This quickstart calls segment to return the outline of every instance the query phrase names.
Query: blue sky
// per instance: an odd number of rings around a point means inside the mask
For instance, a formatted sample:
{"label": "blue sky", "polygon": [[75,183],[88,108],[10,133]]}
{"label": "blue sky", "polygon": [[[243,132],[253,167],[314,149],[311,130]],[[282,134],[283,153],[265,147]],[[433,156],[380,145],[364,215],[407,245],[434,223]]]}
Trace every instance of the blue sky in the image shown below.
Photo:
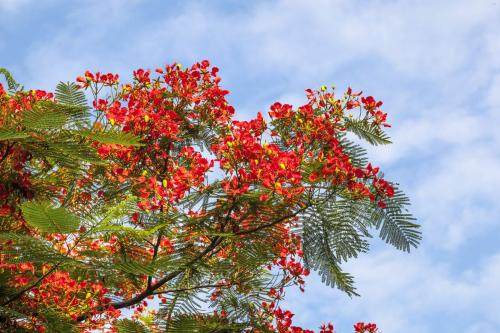
{"label": "blue sky", "polygon": [[493,0],[360,1],[356,0],[310,1],[71,1],[0,0],[0,65],[9,68],[20,82],[31,88],[53,89],[59,80],[72,80],[87,69],[115,72],[125,76],[138,67],[152,68],[176,61],[187,64],[207,58],[220,67],[224,86],[232,91],[231,100],[241,118],[249,118],[276,101],[302,103],[304,88],[335,84],[341,89],[349,85],[381,99],[393,125],[389,131],[395,144],[370,150],[371,159],[384,169],[388,178],[397,180],[413,200],[413,211],[423,225],[424,239],[420,248],[408,256],[374,240],[373,251],[345,266],[355,276],[361,297],[352,300],[341,293],[322,285],[315,276],[310,277],[305,294],[290,291],[287,306],[295,311],[297,323],[315,328],[323,321],[332,320],[340,332],[350,332],[352,323],[358,320],[375,321],[387,333],[466,332],[500,332],[500,129],[500,2]]}

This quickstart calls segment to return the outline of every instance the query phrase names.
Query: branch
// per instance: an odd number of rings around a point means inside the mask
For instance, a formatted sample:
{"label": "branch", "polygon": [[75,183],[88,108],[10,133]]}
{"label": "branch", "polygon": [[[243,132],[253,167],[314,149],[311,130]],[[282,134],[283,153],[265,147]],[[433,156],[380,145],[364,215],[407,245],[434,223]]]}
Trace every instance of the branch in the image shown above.
{"label": "branch", "polygon": [[[104,310],[110,306],[115,309],[119,309],[131,306],[136,304],[140,302],[149,296],[153,295],[155,291],[160,288],[166,283],[170,281],[176,277],[184,271],[184,269],[179,269],[175,271],[168,274],[137,295],[127,300],[119,302],[113,303],[111,305],[101,305],[94,310],[100,311]],[[222,237],[216,236],[212,241],[208,247],[189,262],[185,266],[189,266],[201,259],[209,253],[219,245],[223,241]],[[88,318],[90,314],[85,314],[78,317],[76,321],[80,322]]]}
{"label": "branch", "polygon": [[[161,231],[160,231],[158,236],[157,241],[153,248],[154,253],[152,258],[151,263],[155,263],[154,262],[158,254],[158,252],[161,241],[163,235]],[[147,288],[150,288],[152,284],[152,276],[148,276],[147,284]]]}
{"label": "branch", "polygon": [[[166,283],[170,281],[179,275],[184,271],[184,268],[173,271],[153,284],[148,285],[144,291],[129,299],[119,302],[113,303],[107,306],[103,305],[97,307],[96,311],[102,311],[109,306],[113,307],[115,309],[119,309],[131,306],[137,304],[149,296],[156,294],[155,291],[160,288]],[[241,235],[253,233],[262,229],[267,228],[282,222],[287,219],[294,217],[308,209],[314,203],[310,200],[305,206],[294,212],[281,217],[269,223],[258,226],[252,229],[241,231],[234,234],[236,235]],[[204,257],[217,247],[222,242],[224,238],[220,236],[216,236],[205,250],[200,253],[188,263],[184,267],[188,267]],[[225,218],[227,224],[231,210],[235,208],[236,202],[233,202]],[[78,317],[77,320],[79,322],[83,321],[89,317],[89,314],[85,314]],[[225,228],[222,225],[222,230]]]}

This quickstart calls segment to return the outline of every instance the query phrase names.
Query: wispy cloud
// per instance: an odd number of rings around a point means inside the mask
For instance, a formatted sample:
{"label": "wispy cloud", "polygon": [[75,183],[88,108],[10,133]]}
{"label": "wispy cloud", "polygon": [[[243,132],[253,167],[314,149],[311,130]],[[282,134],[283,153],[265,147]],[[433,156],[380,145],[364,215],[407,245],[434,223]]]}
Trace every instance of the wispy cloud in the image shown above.
{"label": "wispy cloud", "polygon": [[[456,273],[451,266],[444,261],[433,259],[424,254],[414,254],[411,259],[394,251],[382,251],[372,255],[364,256],[349,266],[350,271],[356,276],[361,297],[350,300],[336,290],[324,288],[318,279],[311,278],[305,293],[295,292],[289,295],[288,303],[291,308],[301,304],[297,317],[300,322],[312,325],[318,324],[318,318],[336,317],[349,318],[353,321],[360,320],[369,320],[378,322],[385,332],[431,333],[436,332],[472,332],[479,327],[494,327],[490,332],[498,332],[500,304],[497,300],[500,296],[500,287],[497,282],[500,271],[500,253],[494,254],[482,260],[472,269]],[[348,332],[349,324],[343,321],[339,324],[339,332]]]}

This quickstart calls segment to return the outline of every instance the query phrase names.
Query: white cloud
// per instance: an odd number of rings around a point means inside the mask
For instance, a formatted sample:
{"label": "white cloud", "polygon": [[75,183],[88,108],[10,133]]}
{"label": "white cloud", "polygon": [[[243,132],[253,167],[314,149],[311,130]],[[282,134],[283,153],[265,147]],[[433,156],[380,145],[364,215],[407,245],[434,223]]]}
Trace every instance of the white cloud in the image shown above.
{"label": "white cloud", "polygon": [[474,332],[480,327],[493,327],[497,329],[486,332],[496,332],[500,323],[500,319],[497,315],[500,311],[500,286],[497,282],[500,271],[500,253],[483,259],[476,269],[457,274],[453,272],[449,265],[445,262],[430,259],[425,253],[415,253],[410,256],[392,251],[383,251],[374,255],[364,256],[348,266],[348,270],[356,276],[358,289],[362,297],[347,301],[345,296],[337,290],[325,288],[317,278],[309,279],[305,295],[297,291],[288,295],[286,306],[296,313],[297,324],[302,324],[309,327],[319,326],[318,318],[335,322],[349,323],[339,326],[339,332],[349,332],[348,325],[360,320],[377,322],[384,333],[406,332],[411,333],[430,333],[438,331],[437,327],[446,328],[444,324],[449,318],[456,318],[444,332],[452,332],[458,328],[462,332]]}

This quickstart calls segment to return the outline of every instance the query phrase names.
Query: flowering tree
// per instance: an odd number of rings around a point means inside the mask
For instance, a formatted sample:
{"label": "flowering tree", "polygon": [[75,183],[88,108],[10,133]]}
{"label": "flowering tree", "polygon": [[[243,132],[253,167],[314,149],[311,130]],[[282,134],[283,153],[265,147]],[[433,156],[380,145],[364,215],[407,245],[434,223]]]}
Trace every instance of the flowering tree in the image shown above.
{"label": "flowering tree", "polygon": [[[373,145],[391,143],[383,130],[388,124],[377,100],[349,90],[338,96],[334,89],[306,90],[306,103],[299,107],[278,103],[271,105],[267,122],[261,113],[249,121],[233,120],[234,109],[226,100],[228,91],[221,88],[217,68],[204,61],[186,69],[175,63],[152,72],[141,69],[134,71],[132,83],[119,84],[118,75],[87,72],[74,83],[60,83],[54,94],[39,90],[24,91],[3,68],[7,86],[0,85],[0,325],[3,331],[50,332],[94,331],[125,332],[313,332],[292,325],[292,312],[279,308],[287,287],[294,285],[304,291],[304,279],[311,269],[317,271],[325,283],[357,296],[352,277],[341,270],[341,263],[368,250],[370,232],[378,230],[380,238],[404,251],[417,246],[420,239],[419,227],[407,210],[408,198],[365,159],[365,150],[351,139],[353,134]],[[359,323],[353,327],[356,332],[376,332],[376,325]],[[324,324],[319,332],[333,332],[332,324]],[[134,309],[124,320],[120,309]]]}

